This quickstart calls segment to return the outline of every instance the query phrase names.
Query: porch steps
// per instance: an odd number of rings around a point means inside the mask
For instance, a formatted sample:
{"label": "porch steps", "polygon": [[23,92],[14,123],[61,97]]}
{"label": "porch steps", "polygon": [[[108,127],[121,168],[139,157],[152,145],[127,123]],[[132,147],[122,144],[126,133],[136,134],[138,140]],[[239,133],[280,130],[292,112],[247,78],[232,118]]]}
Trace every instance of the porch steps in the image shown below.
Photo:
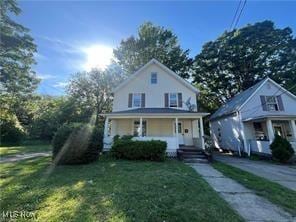
{"label": "porch steps", "polygon": [[207,163],[209,162],[207,157],[205,154],[204,150],[195,148],[193,147],[180,147],[177,151],[177,153],[178,159],[183,161],[187,163]]}

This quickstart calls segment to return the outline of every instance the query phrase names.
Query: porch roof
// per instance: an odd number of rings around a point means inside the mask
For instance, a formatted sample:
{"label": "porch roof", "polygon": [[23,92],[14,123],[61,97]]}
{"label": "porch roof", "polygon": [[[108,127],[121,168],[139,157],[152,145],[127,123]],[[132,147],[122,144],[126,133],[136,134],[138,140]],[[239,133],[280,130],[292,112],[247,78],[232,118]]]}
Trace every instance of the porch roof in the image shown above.
{"label": "porch roof", "polygon": [[131,116],[137,116],[135,117],[144,116],[150,116],[155,117],[159,116],[164,117],[201,117],[209,115],[209,113],[195,112],[184,110],[169,108],[136,108],[138,109],[133,109],[121,111],[119,111],[103,114],[105,116],[111,117],[115,117],[126,116],[124,117]]}
{"label": "porch roof", "polygon": [[263,120],[268,118],[271,119],[284,120],[288,120],[295,119],[296,121],[296,115],[280,114],[281,115],[268,114],[267,115],[259,116],[255,117],[247,118],[241,121],[245,122],[259,120]]}

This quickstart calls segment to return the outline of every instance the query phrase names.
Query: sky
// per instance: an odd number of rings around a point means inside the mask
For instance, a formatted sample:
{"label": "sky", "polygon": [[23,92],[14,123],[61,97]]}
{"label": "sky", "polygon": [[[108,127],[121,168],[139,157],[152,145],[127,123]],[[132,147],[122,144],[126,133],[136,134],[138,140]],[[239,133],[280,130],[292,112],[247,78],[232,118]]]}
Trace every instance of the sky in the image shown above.
{"label": "sky", "polygon": [[[30,33],[37,45],[37,52],[35,56],[37,64],[32,68],[42,80],[37,91],[42,94],[57,95],[64,94],[65,87],[72,74],[95,67],[105,68],[112,56],[112,49],[118,46],[121,40],[137,34],[138,27],[144,22],[148,21],[172,30],[178,37],[181,47],[190,50],[190,56],[194,57],[201,51],[203,44],[220,36],[225,30],[229,30],[239,1],[129,1],[38,1],[18,1],[22,12],[15,20],[26,27],[30,29]],[[278,28],[291,27],[295,37],[296,29],[296,1],[254,1],[248,0],[243,11],[237,26],[237,28],[265,20],[272,20]]]}

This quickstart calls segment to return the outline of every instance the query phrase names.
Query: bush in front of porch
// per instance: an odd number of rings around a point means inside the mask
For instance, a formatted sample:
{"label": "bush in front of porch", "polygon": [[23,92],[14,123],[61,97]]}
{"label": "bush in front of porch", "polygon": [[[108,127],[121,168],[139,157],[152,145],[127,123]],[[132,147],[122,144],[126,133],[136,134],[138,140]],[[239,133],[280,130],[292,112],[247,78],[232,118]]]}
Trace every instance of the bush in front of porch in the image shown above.
{"label": "bush in front of porch", "polygon": [[113,145],[111,149],[111,154],[115,157],[119,159],[138,160],[164,161],[165,159],[167,144],[166,142],[158,140],[144,141],[134,141],[130,139],[124,138],[119,138],[115,140]]}
{"label": "bush in front of porch", "polygon": [[294,151],[290,143],[287,139],[280,137],[282,136],[276,135],[274,140],[270,146],[270,148],[272,152],[272,157],[276,160],[283,163],[287,162],[291,159],[294,154]]}

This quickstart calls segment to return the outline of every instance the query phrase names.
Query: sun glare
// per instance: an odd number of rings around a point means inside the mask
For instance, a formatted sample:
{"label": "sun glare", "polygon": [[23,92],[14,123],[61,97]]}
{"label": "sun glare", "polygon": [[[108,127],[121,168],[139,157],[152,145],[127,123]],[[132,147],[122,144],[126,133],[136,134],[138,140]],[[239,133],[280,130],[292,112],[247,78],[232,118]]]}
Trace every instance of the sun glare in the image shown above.
{"label": "sun glare", "polygon": [[88,72],[89,71],[93,68],[105,69],[111,62],[111,60],[113,57],[113,51],[112,47],[104,45],[93,45],[89,47],[84,49],[87,59],[85,64],[84,65],[84,70],[85,68]]}

